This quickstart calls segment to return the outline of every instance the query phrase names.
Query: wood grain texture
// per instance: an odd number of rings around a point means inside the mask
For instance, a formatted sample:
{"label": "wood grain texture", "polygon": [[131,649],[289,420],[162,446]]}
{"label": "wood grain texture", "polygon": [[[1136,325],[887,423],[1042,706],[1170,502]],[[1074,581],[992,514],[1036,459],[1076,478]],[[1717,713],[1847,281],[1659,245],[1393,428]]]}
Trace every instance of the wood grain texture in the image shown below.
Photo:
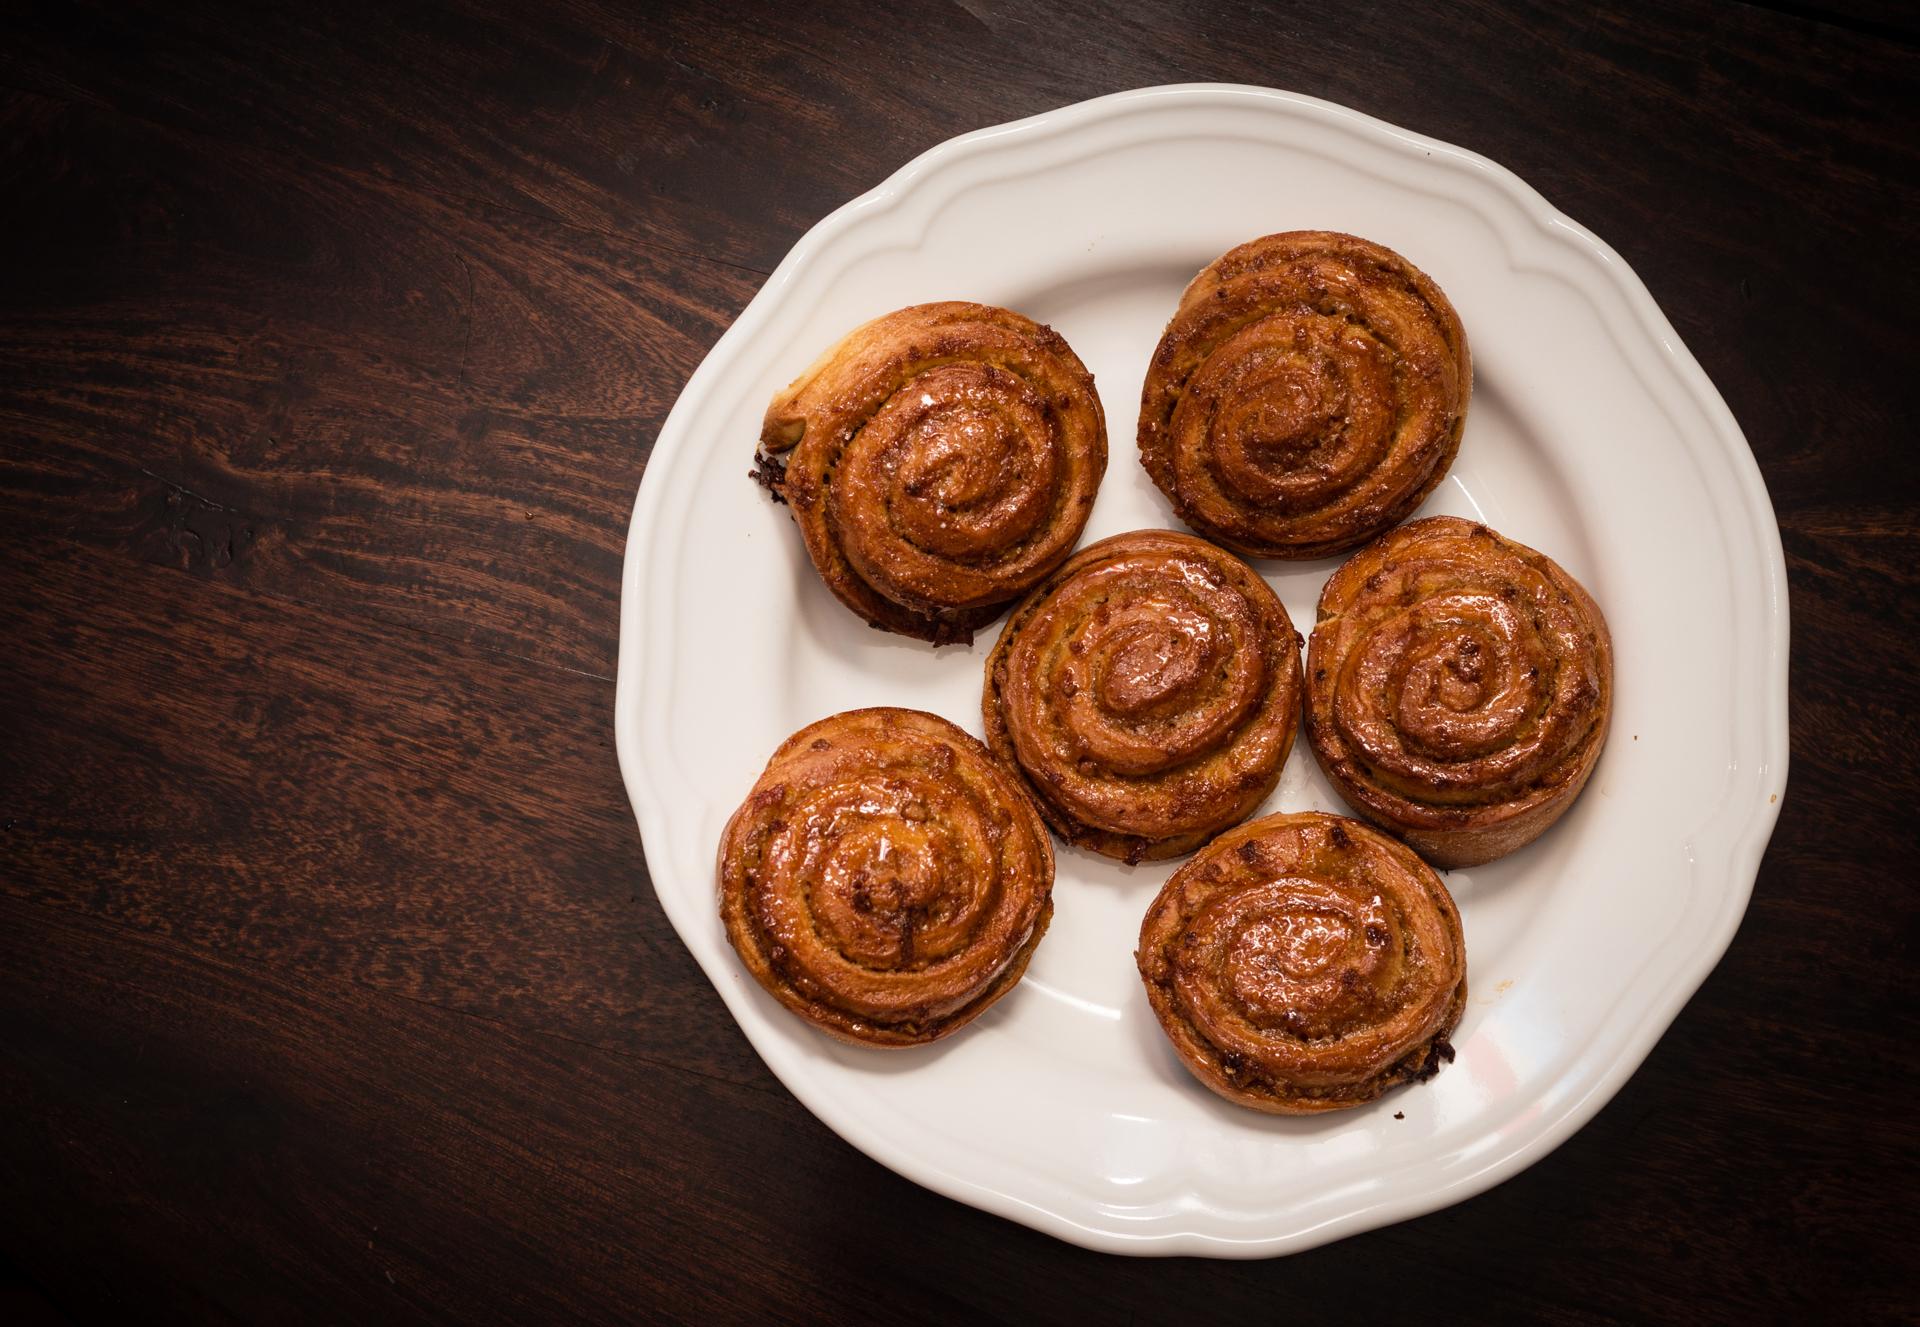
{"label": "wood grain texture", "polygon": [[[1175,1],[780,5],[442,2],[378,7],[176,5],[30,7],[0,45],[0,599],[8,647],[0,653],[0,1054],[0,1313],[9,1320],[384,1321],[1147,1321],[1341,1315],[1390,1267],[1436,1321],[1913,1320],[1916,1240],[1914,774],[1920,719],[1920,421],[1906,378],[1917,353],[1920,45],[1905,9],[1869,2],[1597,9],[1514,3],[1277,7]],[[1188,78],[1269,83],[1333,99],[1493,156],[1616,247],[1643,278],[1739,417],[1771,488],[1787,552],[1793,611],[1792,782],[1747,918],[1727,958],[1611,1106],[1545,1162],[1465,1205],[1276,1263],[1134,1262],[1088,1254],[918,1190],[838,1142],[762,1068],[655,905],[610,746],[619,553],[648,448],[683,380],[806,225],[948,135],[1104,92]]]}
{"label": "wood grain texture", "polygon": [[612,673],[620,549],[646,452],[681,383],[759,283],[736,269],[677,257],[666,267],[649,251],[512,212],[408,189],[259,150],[227,147],[29,93],[0,99],[0,189],[33,202],[0,218],[0,240],[33,260],[0,294],[0,446],[11,453],[0,504],[50,520],[73,536],[207,577],[604,676]]}

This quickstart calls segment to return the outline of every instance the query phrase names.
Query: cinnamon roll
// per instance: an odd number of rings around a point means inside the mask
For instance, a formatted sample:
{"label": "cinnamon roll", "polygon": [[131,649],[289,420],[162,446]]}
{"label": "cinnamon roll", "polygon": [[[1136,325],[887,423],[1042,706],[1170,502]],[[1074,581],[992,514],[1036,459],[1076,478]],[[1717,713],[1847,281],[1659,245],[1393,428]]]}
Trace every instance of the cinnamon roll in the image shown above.
{"label": "cinnamon roll", "polygon": [[964,641],[1068,557],[1085,524],[1108,459],[1105,420],[1092,376],[1064,340],[1049,328],[1004,308],[964,302],[913,305],[869,322],[846,336],[773,400],[764,419],[755,477],[790,507],[812,561],[831,592],[874,627],[940,643]]}
{"label": "cinnamon roll", "polygon": [[755,979],[786,1007],[834,1037],[873,1046],[898,1047],[935,1041],[974,1019],[1018,982],[1050,919],[1054,861],[1046,830],[1025,796],[980,743],[942,718],[910,709],[871,708],[838,714],[802,729],[782,745],[724,831],[717,856],[720,911],[728,938]]}
{"label": "cinnamon roll", "polygon": [[1130,862],[1176,856],[1251,814],[1275,787],[1295,735],[1300,693],[1299,637],[1284,608],[1263,579],[1241,560],[1202,540],[1169,530],[1147,530],[1111,537],[1083,549],[1031,593],[1012,614],[988,660],[983,706],[988,744],[1024,780],[1049,824],[1069,842]]}
{"label": "cinnamon roll", "polygon": [[1314,559],[1354,548],[1406,518],[1441,481],[1457,452],[1471,390],[1471,357],[1459,317],[1436,283],[1392,250],[1350,235],[1303,230],[1271,235],[1237,247],[1202,270],[1188,287],[1153,356],[1142,393],[1138,443],[1144,467],[1184,522],[1208,537],[1250,556]]}
{"label": "cinnamon roll", "polygon": [[1531,842],[1568,809],[1592,773],[1609,730],[1613,650],[1602,612],[1584,589],[1550,558],[1470,521],[1436,516],[1399,527],[1358,553],[1334,574],[1322,593],[1308,654],[1307,734],[1314,752],[1333,785],[1358,813],[1398,835],[1436,865],[1452,867],[1485,863]]}
{"label": "cinnamon roll", "polygon": [[1365,1104],[1400,1082],[1428,1077],[1454,1056],[1448,1038],[1460,1019],[1466,997],[1466,960],[1459,914],[1440,878],[1409,849],[1359,822],[1323,813],[1268,816],[1218,837],[1170,877],[1143,919],[1136,960],[1152,1009],[1185,1065],[1209,1089],[1238,1104],[1274,1114],[1312,1113]]}

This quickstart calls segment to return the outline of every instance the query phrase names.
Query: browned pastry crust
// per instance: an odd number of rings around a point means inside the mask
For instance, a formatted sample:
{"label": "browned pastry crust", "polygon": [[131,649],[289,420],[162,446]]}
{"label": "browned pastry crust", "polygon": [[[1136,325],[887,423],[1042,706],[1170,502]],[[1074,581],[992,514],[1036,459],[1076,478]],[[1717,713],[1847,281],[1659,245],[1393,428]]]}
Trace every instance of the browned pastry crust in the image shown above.
{"label": "browned pastry crust", "polygon": [[1138,443],[1144,467],[1183,521],[1199,532],[1246,555],[1308,560],[1352,549],[1406,518],[1443,479],[1458,449],[1471,391],[1471,357],[1459,317],[1438,286],[1399,254],[1369,241],[1333,232],[1299,231],[1271,235],[1237,247],[1207,267],[1189,285],[1156,350],[1143,386]]}
{"label": "browned pastry crust", "polygon": [[1015,609],[988,660],[983,706],[988,744],[1023,779],[1050,825],[1071,843],[1129,862],[1178,856],[1252,813],[1275,787],[1295,735],[1300,695],[1299,634],[1266,582],[1240,559],[1192,535],[1147,529],[1099,541],[1074,556]]}
{"label": "browned pastry crust", "polygon": [[972,1020],[1017,984],[1050,920],[1054,861],[1046,829],[1026,797],[978,741],[943,719],[919,711],[875,707],[838,714],[799,730],[780,747],[721,837],[717,868],[720,912],[729,939],[752,976],[785,1006],[837,1039],[896,1048],[938,1040]]}
{"label": "browned pastry crust", "polygon": [[1003,308],[962,301],[914,305],[873,320],[847,335],[773,400],[764,419],[756,477],[791,508],[811,559],[832,593],[873,626],[939,643],[965,640],[1066,558],[1083,530],[1108,459],[1104,414],[1091,375],[1063,339],[1049,328]]}
{"label": "browned pastry crust", "polygon": [[1448,1038],[1460,1019],[1466,997],[1466,959],[1459,913],[1440,878],[1405,847],[1356,820],[1318,812],[1269,816],[1223,834],[1175,872],[1145,914],[1136,959],[1152,1008],[1183,1062],[1203,1084],[1230,1101],[1273,1114],[1307,1114],[1360,1105],[1401,1082],[1428,1077],[1454,1055]]}
{"label": "browned pastry crust", "polygon": [[1307,735],[1326,775],[1354,810],[1400,836],[1434,864],[1453,868],[1487,862],[1531,842],[1568,809],[1592,773],[1609,730],[1613,650],[1604,617],[1588,593],[1551,559],[1471,521],[1437,516],[1399,527],[1358,553],[1337,571],[1323,590],[1308,655]]}

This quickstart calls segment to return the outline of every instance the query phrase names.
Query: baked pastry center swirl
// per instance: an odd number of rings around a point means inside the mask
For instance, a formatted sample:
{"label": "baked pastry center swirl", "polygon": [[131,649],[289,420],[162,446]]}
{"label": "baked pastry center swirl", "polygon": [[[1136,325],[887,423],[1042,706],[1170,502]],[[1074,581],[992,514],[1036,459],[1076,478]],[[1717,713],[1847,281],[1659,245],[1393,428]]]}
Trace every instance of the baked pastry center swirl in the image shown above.
{"label": "baked pastry center swirl", "polygon": [[[1383,899],[1369,890],[1311,877],[1282,877],[1229,897],[1215,896],[1189,923],[1193,955],[1177,964],[1175,982],[1190,1010],[1216,1034],[1216,1040],[1257,1057],[1259,1035],[1279,1029],[1307,1039],[1331,1037],[1360,1016],[1376,1016],[1387,1003],[1381,987],[1392,988],[1403,953],[1393,918]],[[1207,978],[1213,972],[1222,976],[1217,986]]]}
{"label": "baked pastry center swirl", "polygon": [[1017,981],[1051,914],[1052,856],[1044,828],[1025,797],[975,740],[942,719],[916,711],[876,709],[838,715],[805,728],[781,747],[723,834],[719,863],[720,910],[730,940],[755,978],[790,1009],[842,1038],[885,1046],[931,1041],[970,1021]]}
{"label": "baked pastry center swirl", "polygon": [[1445,1040],[1465,1004],[1465,957],[1458,913],[1439,878],[1411,852],[1360,823],[1321,813],[1271,816],[1223,834],[1171,877],[1144,919],[1137,961],[1156,1015],[1189,1069],[1220,1095],[1267,1112],[1302,1113],[1358,1104],[1452,1057]]}
{"label": "baked pastry center swirl", "polygon": [[1243,244],[1204,269],[1189,286],[1156,351],[1143,386],[1138,439],[1143,465],[1182,519],[1202,534],[1249,555],[1312,559],[1351,548],[1405,518],[1442,479],[1457,450],[1471,391],[1471,360],[1459,318],[1437,285],[1396,253],[1356,237],[1328,232],[1287,232]]}
{"label": "baked pastry center swirl", "polygon": [[1471,522],[1444,516],[1408,524],[1361,551],[1327,583],[1309,654],[1308,734],[1324,769],[1350,803],[1442,865],[1469,865],[1510,851],[1545,828],[1570,802],[1590,773],[1605,737],[1611,698],[1611,645],[1603,618],[1590,596],[1552,560]]}
{"label": "baked pastry center swirl", "polygon": [[1106,464],[1105,420],[1089,373],[1058,334],[1009,310],[959,301],[904,308],[856,329],[773,401],[762,426],[760,476],[791,507],[811,559],[835,596],[876,626],[937,641],[964,638],[1065,559],[1080,535]]}
{"label": "baked pastry center swirl", "polygon": [[1199,539],[1169,531],[1141,531],[1098,542],[1078,554],[1016,609],[989,660],[984,707],[989,744],[1025,777],[1049,822],[1070,841],[1129,860],[1175,855],[1251,812],[1273,787],[1294,736],[1299,690],[1298,638],[1283,608],[1261,578],[1237,558]]}

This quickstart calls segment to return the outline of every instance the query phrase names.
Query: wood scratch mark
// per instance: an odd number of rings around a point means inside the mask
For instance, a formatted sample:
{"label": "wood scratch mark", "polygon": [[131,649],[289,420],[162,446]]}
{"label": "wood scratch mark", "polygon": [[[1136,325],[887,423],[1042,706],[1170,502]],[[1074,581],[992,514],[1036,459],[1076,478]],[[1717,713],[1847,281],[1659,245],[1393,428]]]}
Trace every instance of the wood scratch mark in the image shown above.
{"label": "wood scratch mark", "polygon": [[142,466],[136,466],[139,472],[182,494],[192,498],[210,509],[223,512],[229,510],[227,506],[207,498],[181,484]]}

